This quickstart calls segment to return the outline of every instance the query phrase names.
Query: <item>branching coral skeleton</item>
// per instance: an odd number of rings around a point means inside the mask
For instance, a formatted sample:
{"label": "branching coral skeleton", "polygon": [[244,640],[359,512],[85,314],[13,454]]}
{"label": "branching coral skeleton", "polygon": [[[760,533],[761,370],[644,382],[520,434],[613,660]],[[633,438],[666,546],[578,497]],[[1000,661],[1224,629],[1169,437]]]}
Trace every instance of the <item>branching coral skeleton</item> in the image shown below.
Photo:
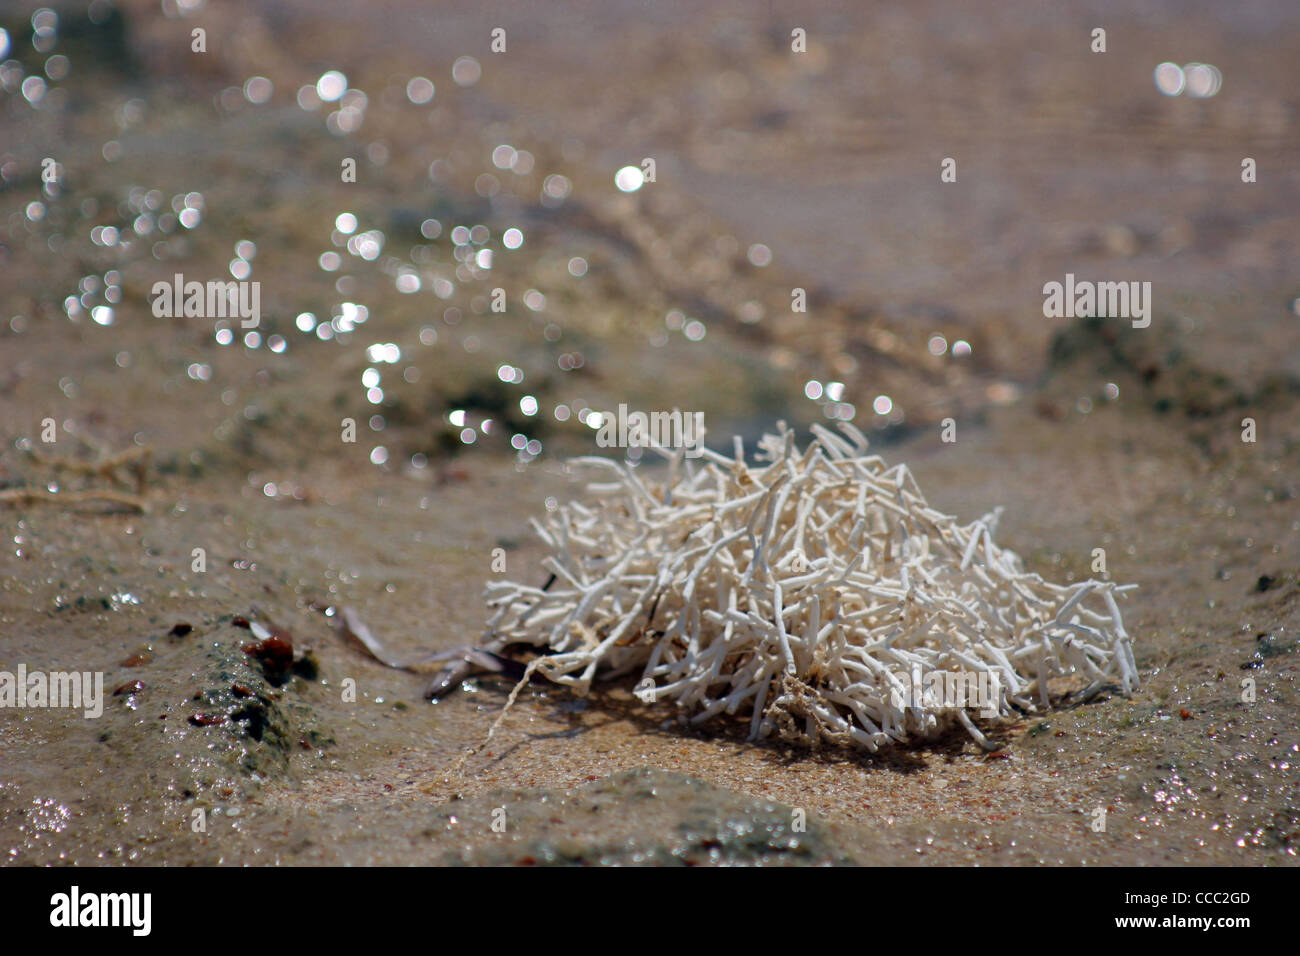
{"label": "branching coral skeleton", "polygon": [[697,724],[723,714],[749,717],[750,739],[779,738],[810,745],[830,742],[868,749],[937,736],[958,723],[982,746],[990,746],[963,707],[906,694],[909,679],[938,670],[989,677],[998,694],[982,708],[1000,716],[1050,707],[1048,679],[1073,672],[1089,682],[1081,698],[1115,682],[1127,694],[1139,685],[1136,666],[1115,596],[1134,587],[1093,580],[1062,587],[1024,570],[1020,557],[992,540],[1001,508],[966,526],[928,506],[908,468],[866,454],[868,441],[856,428],[841,423],[842,435],[814,425],[815,440],[801,452],[785,424],[759,441],[759,466],[748,465],[738,437],[732,459],[707,449],[699,463],[662,448],[670,467],[663,484],[624,464],[600,458],[579,458],[571,464],[597,472],[586,501],[564,505],[533,526],[552,552],[542,563],[556,578],[549,589],[511,582],[489,582],[486,646],[531,645],[540,650],[509,697],[507,711],[533,672],[585,694],[595,679],[637,673],[656,701],[672,701]]}

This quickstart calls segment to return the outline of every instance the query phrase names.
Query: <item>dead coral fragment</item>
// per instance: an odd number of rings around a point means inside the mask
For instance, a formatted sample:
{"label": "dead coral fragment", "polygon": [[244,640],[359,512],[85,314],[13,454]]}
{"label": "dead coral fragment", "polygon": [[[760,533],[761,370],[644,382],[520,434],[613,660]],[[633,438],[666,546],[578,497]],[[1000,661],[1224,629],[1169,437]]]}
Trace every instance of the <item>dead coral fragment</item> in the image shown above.
{"label": "dead coral fragment", "polygon": [[620,463],[593,457],[573,464],[601,470],[610,480],[591,483],[586,501],[564,505],[534,527],[552,551],[543,566],[558,578],[549,590],[506,581],[487,584],[488,640],[495,644],[531,644],[544,652],[526,668],[585,693],[595,677],[641,672],[638,698],[673,701],[698,723],[721,714],[749,716],[751,738],[778,736],[801,744],[842,743],[872,750],[917,738],[931,738],[960,723],[981,745],[989,746],[966,712],[968,701],[915,692],[927,675],[979,682],[992,692],[975,709],[990,717],[1049,706],[1048,678],[1069,673],[1084,675],[1086,697],[1115,682],[1127,693],[1138,685],[1136,666],[1114,595],[1130,588],[1095,580],[1061,587],[1025,571],[1019,557],[992,540],[999,510],[966,526],[928,506],[908,468],[866,455],[867,440],[852,426],[841,425],[844,437],[814,425],[816,439],[801,452],[784,425],[760,441],[760,466],[747,465],[739,438],[732,459],[707,450],[701,467],[671,453],[668,479],[661,486]]}

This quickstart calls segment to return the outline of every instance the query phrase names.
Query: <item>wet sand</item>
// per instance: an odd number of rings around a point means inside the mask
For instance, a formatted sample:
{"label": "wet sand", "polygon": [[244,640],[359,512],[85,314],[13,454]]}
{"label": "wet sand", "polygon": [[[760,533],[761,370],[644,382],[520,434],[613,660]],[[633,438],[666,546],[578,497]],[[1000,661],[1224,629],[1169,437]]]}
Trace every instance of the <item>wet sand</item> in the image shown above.
{"label": "wet sand", "polygon": [[[826,8],[809,17],[809,59],[790,58],[785,21],[712,4],[689,32],[674,7],[576,6],[549,17],[457,3],[437,22],[401,3],[379,19],[340,3],[203,15],[218,43],[201,63],[176,45],[190,25],[123,2],[128,69],[107,54],[104,34],[65,38],[73,70],[45,109],[0,93],[9,138],[0,139],[3,294],[0,298],[0,489],[108,487],[108,479],[58,475],[28,451],[66,460],[148,446],[147,515],[105,505],[0,504],[9,544],[0,554],[0,668],[102,670],[111,696],[97,721],[50,709],[0,713],[0,830],[7,863],[672,863],[1287,864],[1300,848],[1296,675],[1300,596],[1296,215],[1295,13],[1266,3],[1227,24],[1202,13],[1170,25],[1110,13],[1107,69],[1085,52],[1087,29],[1020,6],[975,20],[937,3],[899,14]],[[579,493],[562,461],[593,450],[579,408],[702,408],[713,439],[824,419],[824,405],[804,397],[806,381],[836,382],[887,460],[907,462],[933,505],[966,520],[1006,504],[998,539],[1051,581],[1084,580],[1099,546],[1114,580],[1140,584],[1123,606],[1144,684],[1138,693],[984,727],[1001,747],[988,756],[962,736],[873,756],[747,743],[739,725],[684,728],[671,708],[642,706],[622,683],[582,699],[544,684],[526,690],[489,745],[456,767],[500,713],[510,683],[483,676],[436,704],[421,699],[425,676],[386,669],[337,635],[329,609],[349,605],[402,658],[478,640],[493,548],[506,548],[508,575],[536,579],[543,551],[526,524],[547,500]],[[264,298],[260,339],[223,345],[212,320],[154,318],[147,297],[159,278],[226,278],[237,241],[249,239]],[[1069,273],[1153,281],[1156,308],[1150,329],[1043,319],[1041,285]],[[332,68],[368,95],[360,132],[337,136],[293,95]],[[241,648],[255,639],[234,620],[258,614],[288,631],[316,665],[279,685]],[[1151,87],[1150,68],[1181,50],[1222,68],[1226,87],[1214,100],[1165,99]],[[487,224],[492,269],[458,273],[451,228]],[[374,261],[351,254],[330,235],[345,210],[383,238]],[[656,155],[660,180],[627,197],[612,188],[615,168]],[[66,170],[62,188],[34,221],[41,158],[53,152]],[[157,230],[124,246],[91,243],[92,225],[131,226],[143,214]],[[365,305],[365,323],[335,322],[328,341],[297,326],[297,314],[356,316],[343,302]],[[200,223],[162,232],[172,197],[202,193]],[[257,72],[275,81],[269,104],[216,95]],[[492,165],[501,142],[536,158],[526,174]],[[494,58],[482,37],[498,18],[511,29],[511,52]],[[459,89],[450,64],[465,54],[480,60],[482,79]],[[437,84],[432,105],[407,102],[405,82],[422,74]],[[573,184],[563,203],[538,202],[551,174]],[[1243,142],[1261,166],[1260,183],[1239,183]],[[957,154],[959,182],[939,187],[938,157]],[[338,182],[339,159],[360,156],[358,183]],[[809,314],[789,313],[791,287],[812,291]],[[542,443],[540,456],[511,450],[512,433]],[[460,409],[478,437],[467,446],[450,414]],[[506,314],[487,309],[494,287],[508,290]],[[940,442],[938,421],[952,415],[959,440]],[[771,266],[751,264],[753,243],[771,248]],[[44,418],[57,419],[58,442],[40,442]],[[359,441],[340,441],[342,418],[355,419]],[[499,242],[508,227],[525,233],[517,251]],[[502,382],[500,365],[521,368],[524,384]],[[397,290],[404,272],[421,277],[418,293]],[[102,294],[115,270],[120,303]]]}

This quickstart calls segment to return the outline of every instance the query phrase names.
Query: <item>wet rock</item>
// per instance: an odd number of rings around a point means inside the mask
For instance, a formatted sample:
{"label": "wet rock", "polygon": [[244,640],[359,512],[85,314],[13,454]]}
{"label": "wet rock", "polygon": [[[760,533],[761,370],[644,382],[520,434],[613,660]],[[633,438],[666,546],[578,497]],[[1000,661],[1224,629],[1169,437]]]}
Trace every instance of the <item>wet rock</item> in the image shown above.
{"label": "wet rock", "polygon": [[[211,719],[198,722],[191,716],[190,722],[215,735],[207,739],[206,746],[233,770],[261,778],[282,777],[290,771],[290,755],[301,750],[298,741],[307,739],[316,749],[333,743],[332,736],[323,730],[314,708],[296,697],[293,686],[284,686],[292,677],[286,668],[284,681],[276,685],[264,671],[265,664],[243,653],[244,648],[210,648],[208,678],[190,703],[195,713]],[[292,663],[292,648],[290,644],[289,659]]]}
{"label": "wet rock", "polygon": [[1277,632],[1263,632],[1257,635],[1256,642],[1256,658],[1262,660],[1294,652],[1297,647],[1297,640],[1289,639],[1282,633],[1283,629],[1279,628]]}
{"label": "wet rock", "polygon": [[854,862],[837,848],[826,826],[800,809],[730,791],[686,775],[647,767],[608,776],[576,790],[496,792],[446,806],[437,811],[441,825],[430,828],[430,835],[451,826],[467,833],[496,822],[504,840],[482,843],[449,861],[482,865],[828,865]]}
{"label": "wet rock", "polygon": [[1118,377],[1137,385],[1146,403],[1159,412],[1176,412],[1190,418],[1203,418],[1246,406],[1256,408],[1300,393],[1300,380],[1281,374],[1271,374],[1257,381],[1233,379],[1226,374],[1195,363],[1180,335],[1171,328],[1167,319],[1158,316],[1149,328],[1134,328],[1127,320],[1094,316],[1077,319],[1054,337],[1049,349],[1049,375],[1084,372],[1095,380],[1099,375]]}

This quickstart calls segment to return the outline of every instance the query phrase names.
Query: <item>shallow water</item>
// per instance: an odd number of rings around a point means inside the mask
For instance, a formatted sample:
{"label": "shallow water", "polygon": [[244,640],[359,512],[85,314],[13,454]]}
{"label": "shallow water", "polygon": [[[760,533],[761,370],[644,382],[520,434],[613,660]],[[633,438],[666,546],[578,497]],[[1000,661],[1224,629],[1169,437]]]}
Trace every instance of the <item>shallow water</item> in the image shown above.
{"label": "shallow water", "polygon": [[[14,50],[0,97],[0,411],[4,489],[109,487],[110,477],[59,473],[29,452],[76,460],[148,445],[144,516],[101,503],[0,505],[10,545],[0,552],[0,665],[105,671],[111,697],[97,722],[54,711],[7,711],[0,720],[0,833],[8,862],[880,862],[1289,863],[1300,846],[1295,648],[1300,577],[1296,421],[1297,32],[1292,4],[1138,16],[1104,9],[1111,52],[1087,53],[1088,20],[1062,21],[1027,2],[974,18],[955,4],[811,10],[808,54],[791,56],[785,19],[730,4],[574,4],[521,13],[501,4],[392,5],[379,14],[352,4],[286,3],[167,17],[144,1],[62,11],[50,50],[33,50],[29,11],[1,20]],[[1144,679],[1142,691],[991,729],[1003,749],[990,759],[962,738],[874,757],[751,745],[730,725],[689,731],[618,686],[584,701],[545,686],[524,695],[490,746],[452,775],[453,759],[481,741],[510,688],[484,677],[436,705],[421,700],[423,677],[384,669],[336,636],[326,608],[349,603],[405,657],[478,639],[493,548],[506,548],[509,573],[534,577],[541,554],[526,519],[576,491],[561,462],[594,448],[585,413],[619,404],[704,410],[712,439],[851,414],[893,460],[907,460],[935,507],[966,518],[1007,504],[999,537],[1051,580],[1084,579],[1094,547],[1106,548],[1113,579],[1141,584],[1124,609]],[[1043,318],[1041,285],[1070,273],[1154,283],[1154,325],[1122,334]],[[153,287],[178,273],[199,281],[247,278],[261,282],[260,325],[151,313]],[[254,607],[312,649],[320,673],[275,686],[243,649]],[[1214,61],[1225,85],[1214,99],[1164,98],[1150,82],[1153,65],[1169,57]],[[620,195],[615,170],[654,156],[657,181]],[[208,29],[208,53],[189,52],[192,25]],[[958,157],[957,183],[938,182],[942,157]],[[1241,156],[1257,159],[1259,182],[1240,183]],[[490,53],[488,32],[508,27],[507,53]],[[810,312],[790,312],[793,287],[809,290]],[[955,445],[938,440],[946,416],[959,423]],[[1258,421],[1257,443],[1239,440],[1244,416]],[[357,159],[357,182],[339,181],[347,157]]]}

